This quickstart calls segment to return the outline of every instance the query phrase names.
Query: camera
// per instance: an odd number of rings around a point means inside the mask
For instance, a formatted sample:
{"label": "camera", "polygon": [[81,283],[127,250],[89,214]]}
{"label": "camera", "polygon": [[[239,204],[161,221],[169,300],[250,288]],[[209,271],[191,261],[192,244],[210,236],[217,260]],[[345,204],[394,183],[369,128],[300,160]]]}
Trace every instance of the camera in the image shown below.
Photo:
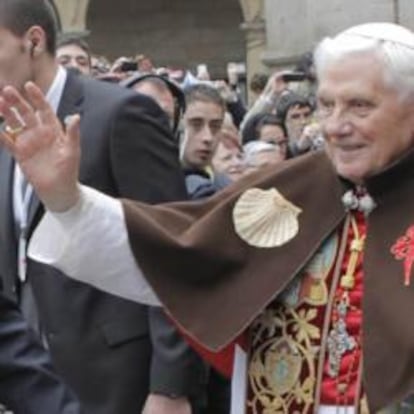
{"label": "camera", "polygon": [[287,72],[286,74],[285,72],[282,76],[283,81],[288,82],[293,82],[304,81],[307,77],[305,73],[303,72]]}
{"label": "camera", "polygon": [[137,71],[138,67],[138,66],[137,62],[133,61],[125,61],[121,63],[120,67],[120,71],[124,72]]}

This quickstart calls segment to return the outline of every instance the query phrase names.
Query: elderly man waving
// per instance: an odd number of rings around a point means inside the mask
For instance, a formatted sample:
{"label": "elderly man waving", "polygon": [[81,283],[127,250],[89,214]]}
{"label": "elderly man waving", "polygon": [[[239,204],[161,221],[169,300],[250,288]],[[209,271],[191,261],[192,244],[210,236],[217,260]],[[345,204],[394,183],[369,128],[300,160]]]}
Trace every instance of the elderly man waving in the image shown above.
{"label": "elderly man waving", "polygon": [[[30,105],[12,88],[6,88],[1,104],[9,129],[2,138],[50,211],[36,231],[30,250],[32,257],[58,267],[70,276],[127,298],[152,304],[161,302],[191,340],[210,350],[223,350],[237,338],[242,338],[248,350],[248,358],[237,350],[235,359],[233,413],[287,413],[374,412],[408,405],[414,390],[414,334],[411,317],[414,313],[414,282],[411,277],[414,254],[414,201],[413,190],[414,164],[414,34],[401,26],[385,23],[372,23],[354,27],[321,42],[314,54],[318,79],[318,111],[325,140],[325,151],[304,156],[284,164],[275,171],[266,171],[248,178],[203,204],[182,203],[153,207],[134,202],[113,200],[77,183],[78,151],[76,118],[69,126],[65,134],[34,84],[28,84],[26,90]],[[67,243],[57,245],[54,238],[61,240],[63,232]],[[124,273],[129,279],[114,277]]]}

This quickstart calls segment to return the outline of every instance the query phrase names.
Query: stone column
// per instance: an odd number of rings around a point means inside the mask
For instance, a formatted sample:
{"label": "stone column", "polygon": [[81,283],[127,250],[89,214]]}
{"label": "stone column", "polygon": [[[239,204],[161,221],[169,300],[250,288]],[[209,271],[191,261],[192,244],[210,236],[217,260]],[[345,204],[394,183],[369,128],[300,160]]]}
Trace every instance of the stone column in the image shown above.
{"label": "stone column", "polygon": [[[251,76],[255,73],[268,71],[262,60],[262,56],[266,48],[266,37],[263,4],[263,0],[239,0],[243,12],[244,22],[241,26],[241,29],[245,31],[246,43],[246,58],[247,80],[247,84],[249,84]],[[250,92],[248,89],[248,97],[250,102]]]}
{"label": "stone column", "polygon": [[410,30],[414,30],[414,13],[413,2],[409,0],[393,0],[398,3],[396,3],[395,8],[397,16],[394,21],[410,29]]}
{"label": "stone column", "polygon": [[74,33],[85,34],[87,33],[86,22],[86,17],[89,4],[91,0],[54,0],[55,4],[60,16],[62,27],[62,31],[66,33]]}
{"label": "stone column", "polygon": [[341,0],[281,0],[277,1],[271,0],[265,0],[265,5],[267,48],[263,57],[265,63],[271,67],[278,68],[288,66],[296,62],[297,58],[307,51],[312,49],[325,36],[333,35],[350,26],[372,21],[380,21],[399,22],[412,28],[414,17],[414,10],[412,6],[412,0],[372,0],[368,1],[352,0],[345,1]]}

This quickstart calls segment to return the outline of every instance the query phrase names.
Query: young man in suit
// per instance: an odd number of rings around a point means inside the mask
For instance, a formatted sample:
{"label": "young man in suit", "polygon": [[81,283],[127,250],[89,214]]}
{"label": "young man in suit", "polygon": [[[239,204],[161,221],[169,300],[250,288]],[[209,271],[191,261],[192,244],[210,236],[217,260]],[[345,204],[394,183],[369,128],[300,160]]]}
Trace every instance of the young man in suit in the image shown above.
{"label": "young man in suit", "polygon": [[[101,414],[138,413],[144,408],[145,413],[187,414],[191,412],[189,397],[194,394],[203,376],[203,370],[197,358],[165,320],[151,320],[147,307],[103,293],[82,283],[74,282],[49,267],[32,262],[26,262],[25,246],[30,239],[32,230],[44,212],[41,204],[8,154],[0,151],[0,242],[3,247],[0,254],[0,273],[4,280],[5,293],[18,301],[26,318],[40,331],[49,348],[57,370],[78,395],[88,412]],[[71,114],[82,113],[82,161],[80,167],[80,175],[83,182],[110,195],[155,203],[186,198],[184,182],[178,160],[178,151],[169,131],[166,117],[153,101],[141,95],[107,84],[79,76],[58,66],[54,56],[56,31],[49,3],[44,0],[0,0],[0,88],[9,83],[20,89],[26,81],[32,80],[40,87],[62,122]],[[151,340],[165,334],[173,336],[171,340]],[[167,353],[169,363],[166,367],[162,357]],[[89,260],[100,260],[96,256]]]}

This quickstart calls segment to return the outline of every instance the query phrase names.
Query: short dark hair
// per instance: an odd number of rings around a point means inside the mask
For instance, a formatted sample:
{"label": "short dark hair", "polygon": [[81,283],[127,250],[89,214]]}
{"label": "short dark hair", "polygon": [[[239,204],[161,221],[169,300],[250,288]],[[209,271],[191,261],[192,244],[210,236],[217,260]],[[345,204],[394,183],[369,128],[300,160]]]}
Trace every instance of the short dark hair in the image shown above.
{"label": "short dark hair", "polygon": [[254,73],[250,80],[249,87],[251,91],[257,94],[258,94],[262,93],[265,88],[269,78],[269,75],[268,75],[264,73]]}
{"label": "short dark hair", "polygon": [[56,48],[56,42],[57,24],[52,6],[48,0],[0,0],[0,25],[11,32],[16,36],[22,37],[31,26],[39,26],[44,30],[46,37],[46,46],[49,54],[54,55]]}
{"label": "short dark hair", "polygon": [[172,81],[165,77],[160,75],[149,73],[151,74],[142,74],[138,72],[126,79],[121,82],[120,81],[120,85],[128,88],[133,88],[137,83],[141,83],[148,82],[158,87],[165,88],[170,91],[174,99],[174,103],[175,105],[173,129],[174,135],[177,131],[179,126],[179,122],[183,113],[184,113],[186,105],[184,93],[180,87]]}
{"label": "short dark hair", "polygon": [[150,74],[150,76],[146,76],[139,73],[136,73],[130,77],[125,80],[121,82],[121,85],[130,88],[134,87],[137,84],[149,83],[163,90],[167,90],[171,91],[167,84],[168,80],[158,75],[154,74]]}
{"label": "short dark hair", "polygon": [[260,118],[259,119],[256,126],[256,135],[257,133],[256,139],[258,139],[260,135],[261,129],[265,126],[270,125],[274,125],[280,127],[286,137],[287,137],[287,131],[284,123],[280,118],[280,117],[274,114],[270,113],[266,113]]}
{"label": "short dark hair", "polygon": [[286,118],[288,111],[291,107],[297,106],[301,108],[308,107],[312,110],[314,109],[312,102],[307,98],[295,92],[290,92],[282,95],[277,105],[277,114],[284,124],[286,122]]}
{"label": "short dark hair", "polygon": [[78,36],[74,35],[67,35],[63,34],[59,36],[59,37],[56,48],[65,47],[63,46],[73,45],[77,46],[81,49],[88,55],[89,61],[91,61],[91,55],[89,46],[87,42],[82,38]]}
{"label": "short dark hair", "polygon": [[226,105],[224,100],[216,88],[207,84],[202,83],[198,84],[195,84],[185,89],[185,100],[187,108],[191,103],[199,101],[206,102],[210,102],[215,104],[223,108],[223,111],[226,111]]}

